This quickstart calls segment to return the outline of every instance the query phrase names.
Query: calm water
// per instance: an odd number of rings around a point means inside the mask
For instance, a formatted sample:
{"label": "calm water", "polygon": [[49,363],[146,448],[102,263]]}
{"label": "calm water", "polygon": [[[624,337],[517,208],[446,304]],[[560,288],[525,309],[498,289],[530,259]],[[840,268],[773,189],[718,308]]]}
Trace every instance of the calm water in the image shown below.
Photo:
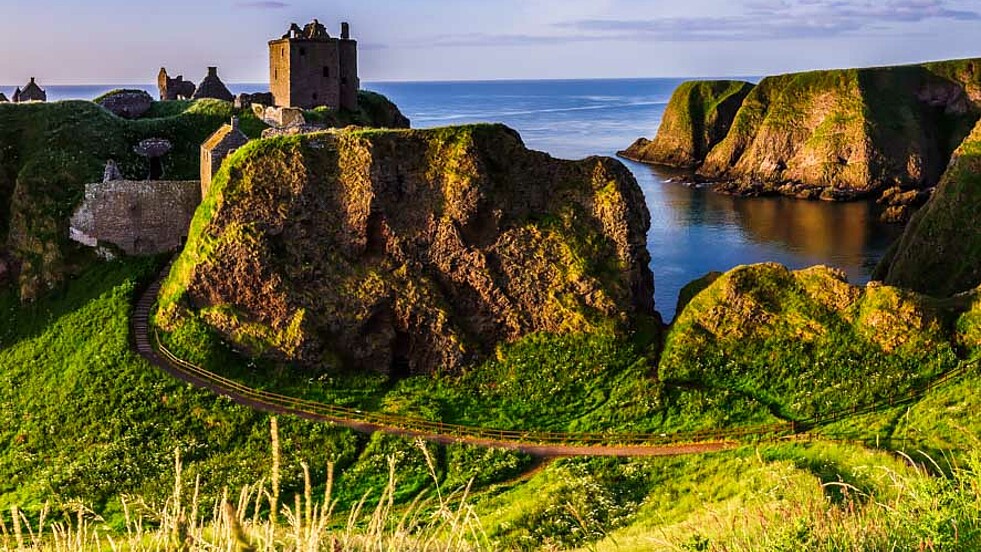
{"label": "calm water", "polygon": [[[865,283],[879,258],[899,233],[899,228],[878,223],[874,206],[866,203],[833,204],[776,198],[741,199],[666,182],[673,172],[626,161],[645,193],[653,221],[648,240],[655,275],[657,308],[669,321],[674,315],[678,292],[686,284],[712,270],[724,271],[738,265],[772,260],[796,268],[826,263],[846,270],[852,282]],[[502,122],[519,131],[528,146],[562,158],[576,159],[590,155],[612,155],[640,136],[654,135],[672,90],[682,81],[673,79],[635,80],[553,81],[453,83],[371,83],[365,87],[384,93],[396,102],[417,128],[477,122]],[[48,87],[49,99],[92,98],[112,87],[90,86],[86,87]],[[264,85],[229,85],[234,93],[265,89]],[[154,86],[138,85],[129,87],[155,92]],[[9,95],[14,87],[1,87]]]}

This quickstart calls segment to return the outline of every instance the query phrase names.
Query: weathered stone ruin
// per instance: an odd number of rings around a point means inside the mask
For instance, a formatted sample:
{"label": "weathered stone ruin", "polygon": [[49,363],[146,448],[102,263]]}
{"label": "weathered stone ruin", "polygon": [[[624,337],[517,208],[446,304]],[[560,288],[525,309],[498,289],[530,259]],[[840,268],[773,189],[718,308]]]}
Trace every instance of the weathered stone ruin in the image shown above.
{"label": "weathered stone ruin", "polygon": [[269,42],[270,70],[270,86],[277,106],[294,107],[309,109],[322,106],[353,111],[358,108],[358,92],[360,85],[358,70],[357,41],[350,39],[350,26],[346,23],[341,23],[341,38],[332,38],[322,24],[315,20],[302,29],[294,23],[284,37]]}
{"label": "weathered stone ruin", "polygon": [[0,103],[9,103],[9,101],[7,97],[1,92],[0,93]]}
{"label": "weathered stone ruin", "polygon": [[128,255],[148,255],[172,251],[181,247],[186,238],[192,217],[200,201],[200,187],[197,181],[134,181],[113,179],[106,182],[87,184],[83,202],[70,219],[70,239],[91,247],[113,246]]}
{"label": "weathered stone ruin", "polygon": [[201,177],[201,197],[205,197],[211,184],[212,179],[220,168],[225,158],[235,151],[248,143],[249,139],[239,128],[238,118],[232,117],[230,124],[224,125],[201,145],[200,173]]}
{"label": "weathered stone ruin", "polygon": [[217,71],[217,67],[208,67],[208,73],[204,80],[201,82],[192,96],[194,100],[208,98],[217,99],[231,102],[235,98],[218,76]]}
{"label": "weathered stone ruin", "polygon": [[118,166],[114,160],[109,160],[106,166],[104,171],[103,182],[109,182],[124,179]]}
{"label": "weathered stone ruin", "polygon": [[157,83],[161,101],[170,101],[184,99],[191,99],[197,89],[193,82],[184,80],[182,74],[174,78],[170,78],[165,68],[161,68],[158,77]]}
{"label": "weathered stone ruin", "polygon": [[134,148],[134,152],[148,159],[149,169],[147,180],[160,180],[164,174],[162,157],[172,150],[172,144],[168,140],[159,138],[151,138],[142,141]]}
{"label": "weathered stone ruin", "polygon": [[153,98],[146,92],[142,90],[119,90],[108,94],[98,101],[99,105],[118,116],[127,119],[137,119],[149,112],[152,106]]}
{"label": "weathered stone ruin", "polygon": [[266,92],[261,93],[243,93],[236,96],[234,102],[234,107],[237,109],[247,109],[254,105],[259,106],[266,107],[274,105],[275,100],[272,93]]}
{"label": "weathered stone ruin", "polygon": [[301,125],[306,123],[303,110],[299,108],[295,108],[271,106],[263,109],[254,106],[253,111],[263,122],[272,127],[279,128],[297,125]]}
{"label": "weathered stone ruin", "polygon": [[41,88],[37,84],[34,77],[31,77],[30,81],[23,89],[17,88],[13,97],[13,102],[17,103],[32,102],[45,102],[47,99],[46,92]]}

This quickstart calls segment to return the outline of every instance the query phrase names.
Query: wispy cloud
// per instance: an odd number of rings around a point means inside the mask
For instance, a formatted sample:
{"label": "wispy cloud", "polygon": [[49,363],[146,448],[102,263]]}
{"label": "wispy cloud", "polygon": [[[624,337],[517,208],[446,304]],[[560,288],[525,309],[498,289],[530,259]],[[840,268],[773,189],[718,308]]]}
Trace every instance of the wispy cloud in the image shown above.
{"label": "wispy cloud", "polygon": [[866,33],[881,33],[930,20],[967,21],[981,21],[981,11],[951,8],[949,0],[748,0],[741,14],[721,16],[668,17],[643,19],[583,19],[557,23],[547,32],[536,34],[456,34],[434,37],[425,44],[451,47],[540,45],[608,41],[709,42],[714,41],[756,41],[810,38],[829,38]]}
{"label": "wispy cloud", "polygon": [[275,10],[288,8],[290,4],[285,2],[274,0],[261,0],[259,1],[242,1],[235,3],[236,7],[249,9],[268,10]]}
{"label": "wispy cloud", "polygon": [[591,19],[560,23],[559,27],[621,39],[646,39],[672,41],[754,40],[834,37],[847,34],[882,31],[901,25],[917,23],[934,19],[962,21],[981,21],[981,13],[970,10],[951,9],[945,0],[755,0],[747,3],[745,13],[740,15],[719,17],[665,18],[641,20]]}

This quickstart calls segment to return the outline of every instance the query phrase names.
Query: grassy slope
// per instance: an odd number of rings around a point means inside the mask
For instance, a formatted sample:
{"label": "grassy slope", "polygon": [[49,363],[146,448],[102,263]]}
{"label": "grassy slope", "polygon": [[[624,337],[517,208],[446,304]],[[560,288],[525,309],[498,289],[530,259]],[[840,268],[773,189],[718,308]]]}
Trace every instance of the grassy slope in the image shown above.
{"label": "grassy slope", "polygon": [[890,287],[856,288],[845,283],[843,277],[826,268],[815,268],[794,273],[776,264],[740,267],[718,278],[691,301],[672,326],[659,367],[660,378],[666,382],[687,382],[701,386],[739,390],[769,406],[782,417],[803,419],[874,401],[902,392],[956,366],[956,357],[947,326],[951,323],[925,298]]}

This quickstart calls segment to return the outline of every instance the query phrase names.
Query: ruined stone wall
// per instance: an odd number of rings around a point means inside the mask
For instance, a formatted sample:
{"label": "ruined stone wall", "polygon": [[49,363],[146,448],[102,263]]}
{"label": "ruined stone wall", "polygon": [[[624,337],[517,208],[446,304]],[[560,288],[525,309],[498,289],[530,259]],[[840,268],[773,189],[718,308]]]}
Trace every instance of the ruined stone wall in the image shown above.
{"label": "ruined stone wall", "polygon": [[339,44],[340,58],[340,107],[355,112],[358,108],[358,92],[360,88],[360,82],[358,74],[358,61],[357,42],[354,40],[341,40]]}
{"label": "ruined stone wall", "polygon": [[89,246],[111,244],[130,255],[145,255],[177,250],[185,241],[192,217],[201,200],[199,181],[137,181],[117,180],[86,185],[84,201],[71,218],[70,238]]}

